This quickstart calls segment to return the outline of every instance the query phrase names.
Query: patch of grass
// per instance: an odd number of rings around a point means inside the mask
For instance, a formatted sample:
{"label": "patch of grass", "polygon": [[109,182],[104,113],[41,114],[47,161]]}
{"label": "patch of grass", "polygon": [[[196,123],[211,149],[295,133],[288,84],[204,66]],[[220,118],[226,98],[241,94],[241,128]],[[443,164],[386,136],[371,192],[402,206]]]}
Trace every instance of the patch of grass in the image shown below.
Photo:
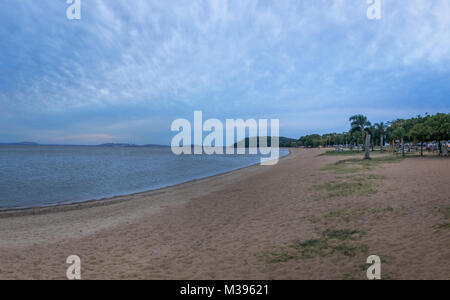
{"label": "patch of grass", "polygon": [[404,160],[404,158],[400,156],[399,156],[385,155],[387,156],[383,156],[373,157],[373,158],[369,160],[361,159],[357,159],[355,158],[346,160],[346,162],[350,163],[351,164],[358,164],[363,166],[364,167],[368,167],[370,168],[381,165],[381,164],[398,163]]}
{"label": "patch of grass", "polygon": [[381,274],[381,280],[384,281],[390,281],[395,280],[391,275]]}
{"label": "patch of grass", "polygon": [[349,281],[357,280],[357,278],[355,278],[352,274],[348,273],[346,273],[342,275],[342,280]]}
{"label": "patch of grass", "polygon": [[344,174],[355,173],[372,170],[375,167],[384,164],[392,163],[396,163],[400,162],[404,160],[404,158],[400,156],[386,155],[378,156],[368,160],[357,158],[351,158],[332,164],[330,164],[321,169],[323,171],[331,171],[337,174]]}
{"label": "patch of grass", "polygon": [[367,245],[365,245],[353,246],[347,243],[343,243],[336,246],[332,247],[333,251],[332,253],[339,253],[345,256],[350,257],[354,257],[358,255],[359,253],[366,254],[368,253],[368,249]]}
{"label": "patch of grass", "polygon": [[347,229],[341,230],[332,229],[328,229],[321,234],[327,239],[336,239],[342,241],[351,240],[355,241],[356,240],[360,240],[365,234],[364,232],[356,230],[351,230]]}
{"label": "patch of grass", "polygon": [[328,255],[329,251],[328,252],[329,248],[328,241],[325,239],[312,239],[314,240],[309,240],[305,242],[297,242],[291,245],[290,247],[300,252],[301,256],[301,258],[307,259],[309,258],[313,258],[317,256],[323,257]]}
{"label": "patch of grass", "polygon": [[333,151],[326,151],[326,152],[319,155],[320,156],[346,156],[363,155],[364,153],[364,151],[348,150],[347,150],[340,152],[332,150]]}
{"label": "patch of grass", "polygon": [[312,186],[313,190],[320,191],[327,191],[327,198],[343,197],[351,195],[356,194],[364,196],[369,196],[374,194],[378,191],[376,191],[374,183],[368,180],[364,181],[365,180],[352,180],[348,181],[334,181],[323,184]]}
{"label": "patch of grass", "polygon": [[322,221],[329,222],[343,223],[342,222],[348,223],[353,220],[355,220],[368,215],[373,215],[377,217],[382,217],[389,213],[394,212],[394,208],[389,206],[385,206],[387,207],[382,207],[362,209],[345,209],[332,211],[326,214],[321,217],[317,216],[310,216],[305,219],[309,220],[311,223],[316,224]]}
{"label": "patch of grass", "polygon": [[266,260],[269,264],[282,263],[290,261],[290,260],[297,259],[298,257],[294,255],[290,254],[286,252],[281,252],[279,253],[266,253],[265,256]]}
{"label": "patch of grass", "polygon": [[326,214],[324,216],[325,219],[338,219],[348,223],[355,217],[355,214],[350,210],[335,210],[337,211],[333,211]]}
{"label": "patch of grass", "polygon": [[328,229],[323,231],[320,238],[300,242],[300,241],[292,243],[288,247],[283,249],[278,252],[271,252],[263,255],[264,259],[270,264],[286,262],[295,259],[311,259],[317,257],[324,257],[335,254],[340,254],[349,257],[354,257],[360,254],[367,254],[369,248],[364,244],[353,244],[361,239],[366,233],[361,231],[348,229]]}
{"label": "patch of grass", "polygon": [[330,171],[336,174],[353,174],[362,171],[362,168],[360,167],[349,167],[349,164],[341,163],[339,164],[330,164],[322,168],[321,167],[321,171]]}
{"label": "patch of grass", "polygon": [[378,215],[392,212],[395,210],[392,207],[388,206],[389,207],[377,208],[372,209],[369,211],[371,214]]}
{"label": "patch of grass", "polygon": [[[388,178],[384,175],[372,174],[355,174],[357,175],[348,176],[343,179],[340,177],[336,177],[337,180],[326,183],[325,184],[313,185],[312,189],[316,191],[320,191],[325,190],[329,198],[338,197],[342,197],[354,194],[358,194],[364,196],[368,196],[378,193],[373,182],[375,180],[384,180]],[[349,168],[342,168],[341,165],[345,165],[347,163],[345,161],[340,164],[327,165],[326,169],[331,170],[335,170],[335,173],[357,173],[361,169]]]}
{"label": "patch of grass", "polygon": [[446,220],[450,219],[450,206],[445,206],[447,207],[442,207],[438,209],[438,212],[442,214],[443,218]]}
{"label": "patch of grass", "polygon": [[388,178],[387,176],[374,174],[357,174],[359,175],[354,175],[347,178],[349,178],[358,181],[375,180],[384,180]]}
{"label": "patch of grass", "polygon": [[[436,209],[437,214],[439,214],[442,216],[442,220],[449,220],[450,218],[450,206],[443,206],[445,207],[440,207]],[[449,230],[450,228],[450,224],[449,222],[445,222],[440,224],[434,226],[434,227],[436,230],[436,232],[439,232],[441,230]]]}
{"label": "patch of grass", "polygon": [[320,222],[322,220],[318,217],[314,216],[310,216],[306,218],[310,223],[315,224]]}
{"label": "patch of grass", "polygon": [[449,220],[450,218],[450,206],[441,206],[439,207],[434,207],[432,213],[432,215],[437,216],[442,216],[440,217],[444,220]]}
{"label": "patch of grass", "polygon": [[441,230],[446,230],[450,229],[450,223],[441,223],[443,224],[439,224],[435,226],[436,229]]}

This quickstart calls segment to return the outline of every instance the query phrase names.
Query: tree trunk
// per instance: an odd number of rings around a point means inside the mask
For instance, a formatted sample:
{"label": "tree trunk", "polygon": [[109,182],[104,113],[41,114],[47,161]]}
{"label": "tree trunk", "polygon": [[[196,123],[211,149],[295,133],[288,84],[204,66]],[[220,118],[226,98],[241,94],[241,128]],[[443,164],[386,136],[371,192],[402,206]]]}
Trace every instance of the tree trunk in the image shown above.
{"label": "tree trunk", "polygon": [[421,156],[423,156],[423,142],[421,142],[420,150],[421,152]]}
{"label": "tree trunk", "polygon": [[365,155],[364,159],[370,159],[370,144],[371,138],[370,134],[366,134],[365,147]]}
{"label": "tree trunk", "polygon": [[359,153],[360,150],[359,137],[357,140],[357,150]]}
{"label": "tree trunk", "polygon": [[384,141],[383,140],[383,135],[381,135],[380,140],[380,152],[383,152]]}
{"label": "tree trunk", "polygon": [[402,155],[404,158],[405,154],[404,141],[404,138],[401,139],[402,151]]}
{"label": "tree trunk", "polygon": [[363,147],[362,145],[363,149],[361,149],[365,151],[365,136],[366,138],[364,130],[362,128],[362,133],[361,131],[362,135],[362,139]]}

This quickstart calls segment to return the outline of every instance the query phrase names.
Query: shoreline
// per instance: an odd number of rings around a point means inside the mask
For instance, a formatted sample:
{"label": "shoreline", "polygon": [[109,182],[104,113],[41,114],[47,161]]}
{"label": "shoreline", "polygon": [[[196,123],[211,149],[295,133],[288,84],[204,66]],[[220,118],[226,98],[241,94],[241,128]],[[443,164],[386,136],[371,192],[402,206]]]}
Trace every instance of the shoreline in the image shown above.
{"label": "shoreline", "polygon": [[[181,187],[185,185],[195,183],[204,180],[217,177],[224,175],[231,174],[234,172],[255,167],[260,166],[260,161],[246,166],[240,167],[224,172],[193,179],[183,182],[152,189],[136,192],[116,195],[108,197],[104,197],[96,199],[84,200],[74,202],[57,204],[45,206],[26,207],[22,208],[0,209],[0,219],[7,218],[12,218],[33,215],[42,215],[75,210],[92,208],[93,207],[102,207],[128,201],[133,199],[125,199],[125,198],[150,195],[150,193],[164,192],[164,190],[172,188]],[[290,156],[293,152],[288,148],[279,148],[287,151],[287,154],[279,158],[280,161]]]}

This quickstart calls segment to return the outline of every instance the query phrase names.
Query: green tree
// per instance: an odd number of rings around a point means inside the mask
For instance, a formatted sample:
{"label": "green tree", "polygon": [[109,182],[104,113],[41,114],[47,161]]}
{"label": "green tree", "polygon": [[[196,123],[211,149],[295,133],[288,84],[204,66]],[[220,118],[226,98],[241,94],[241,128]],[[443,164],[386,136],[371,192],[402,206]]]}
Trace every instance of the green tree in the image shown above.
{"label": "green tree", "polygon": [[413,138],[420,142],[420,151],[422,157],[423,155],[423,143],[429,139],[429,136],[431,132],[431,128],[425,124],[423,123],[418,123],[411,129],[410,134]]}
{"label": "green tree", "polygon": [[352,143],[352,148],[353,150],[353,145],[356,144],[358,152],[360,149],[359,150],[360,142],[361,138],[362,140],[361,132],[359,131],[354,131],[349,133],[350,141],[351,145]]}
{"label": "green tree", "polygon": [[301,137],[299,140],[299,144],[302,146],[308,147],[312,147],[314,148],[320,146],[318,145],[322,145],[322,138],[321,136],[317,134],[312,134],[314,135],[309,135]]}
{"label": "green tree", "polygon": [[445,114],[441,113],[430,117],[426,120],[425,125],[429,127],[430,132],[429,136],[431,140],[438,142],[440,151],[439,152],[440,156],[442,153],[442,140],[448,141],[450,138],[450,114]]}
{"label": "green tree", "polygon": [[384,150],[384,139],[388,125],[383,122],[379,122],[381,123],[377,123],[374,125],[376,129],[378,135],[380,139],[380,151],[383,152]]}
{"label": "green tree", "polygon": [[366,150],[365,159],[370,159],[370,155],[368,151],[369,146],[370,142],[366,137],[366,133],[371,125],[367,117],[361,114],[360,114],[352,116],[352,117],[348,118],[351,123],[351,130],[352,132],[359,131],[361,132],[363,143],[364,141],[364,149]]}
{"label": "green tree", "polygon": [[402,127],[398,127],[393,131],[392,136],[397,139],[399,139],[401,140],[402,152],[402,156],[405,156],[405,153],[404,140],[407,134],[404,128]]}
{"label": "green tree", "polygon": [[367,117],[361,114],[357,114],[359,115],[355,115],[349,118],[349,120],[351,123],[351,130],[352,132],[356,131],[360,131],[363,138],[365,138],[366,132],[368,127],[372,125],[371,124]]}

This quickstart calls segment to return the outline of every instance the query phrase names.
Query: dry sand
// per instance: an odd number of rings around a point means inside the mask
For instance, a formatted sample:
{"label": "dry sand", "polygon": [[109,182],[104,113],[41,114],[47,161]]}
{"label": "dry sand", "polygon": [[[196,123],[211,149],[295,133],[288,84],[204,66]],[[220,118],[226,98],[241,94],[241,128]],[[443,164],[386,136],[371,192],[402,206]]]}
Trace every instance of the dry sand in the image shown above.
{"label": "dry sand", "polygon": [[[317,157],[322,150],[293,150],[291,155],[282,159],[276,167],[256,166],[160,190],[106,200],[60,207],[0,213],[0,279],[65,279],[67,256],[74,254],[82,258],[82,279],[364,279],[367,266],[364,261],[370,253],[380,256],[382,261],[382,275],[387,279],[450,279],[450,231],[446,217],[450,204],[450,158],[410,158],[399,163],[382,165],[366,173],[384,175],[386,179],[376,180],[376,193],[371,195],[358,195],[325,197],[312,186],[342,179],[352,174],[337,174],[319,169],[344,158],[340,157]],[[356,230],[364,233],[361,239],[329,240],[332,251],[303,253],[307,248],[291,247],[312,240],[323,240],[323,232],[327,230]]]}

